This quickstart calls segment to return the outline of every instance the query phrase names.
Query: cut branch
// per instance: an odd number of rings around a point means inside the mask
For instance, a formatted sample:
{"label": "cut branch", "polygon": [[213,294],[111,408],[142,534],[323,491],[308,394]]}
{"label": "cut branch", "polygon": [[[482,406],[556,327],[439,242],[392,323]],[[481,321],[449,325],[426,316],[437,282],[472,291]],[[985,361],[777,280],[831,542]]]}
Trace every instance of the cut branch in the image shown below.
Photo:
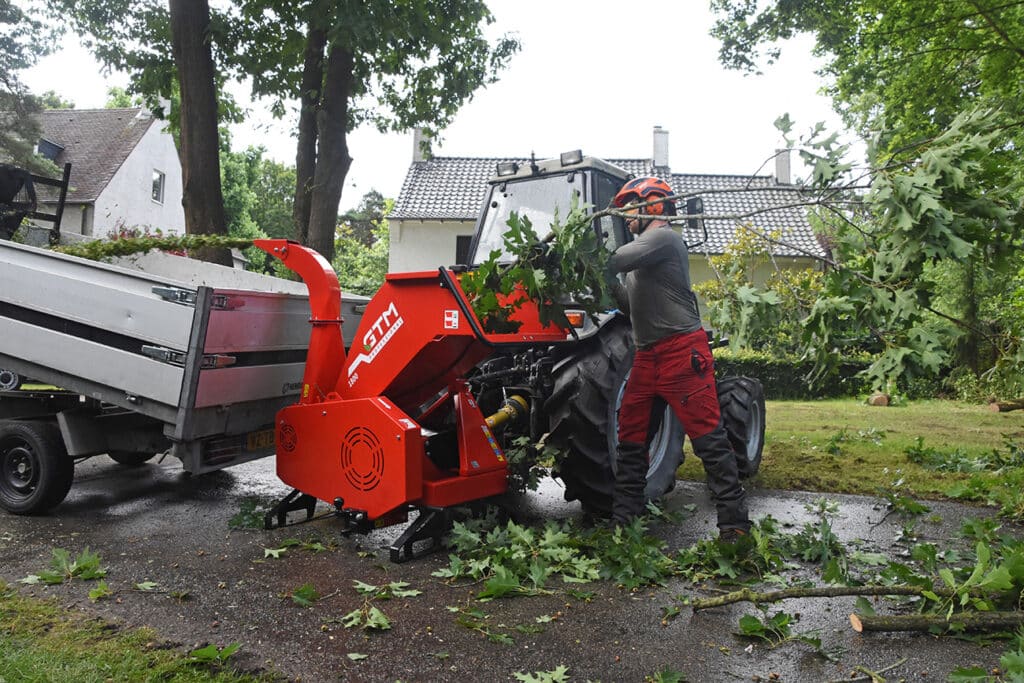
{"label": "cut branch", "polygon": [[952,627],[969,631],[998,631],[1015,629],[1024,623],[1024,612],[1018,611],[1009,612],[976,612],[955,614],[948,619],[943,615],[916,614],[912,615],[871,615],[851,614],[849,618],[853,629],[858,632],[924,631],[928,632],[938,629],[944,631]]}
{"label": "cut branch", "polygon": [[741,602],[768,603],[794,598],[854,596],[915,596],[922,597],[927,592],[942,596],[951,596],[953,592],[939,588],[926,588],[910,585],[880,586],[860,586],[799,587],[767,592],[759,592],[746,588],[717,597],[692,600],[691,607],[694,611]]}

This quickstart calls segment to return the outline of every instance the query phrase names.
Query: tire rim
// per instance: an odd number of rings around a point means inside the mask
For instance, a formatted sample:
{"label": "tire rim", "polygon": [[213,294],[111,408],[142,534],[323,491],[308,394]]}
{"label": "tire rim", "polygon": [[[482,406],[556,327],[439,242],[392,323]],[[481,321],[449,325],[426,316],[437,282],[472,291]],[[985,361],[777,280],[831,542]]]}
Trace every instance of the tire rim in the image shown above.
{"label": "tire rim", "polygon": [[32,449],[21,443],[7,444],[0,448],[0,460],[2,460],[2,477],[0,483],[8,490],[20,495],[26,495],[34,491],[38,483],[39,471],[36,462],[35,454]]}
{"label": "tire rim", "polygon": [[16,389],[20,383],[20,378],[18,374],[8,369],[0,369],[0,391],[12,391]]}
{"label": "tire rim", "polygon": [[762,431],[763,417],[762,411],[755,406],[750,412],[750,421],[748,427],[748,432],[746,442],[746,451],[745,455],[749,463],[754,461],[760,449],[760,444]]}
{"label": "tire rim", "polygon": [[[662,416],[661,425],[652,440],[648,450],[649,467],[647,473],[647,478],[660,467],[666,455],[671,435],[670,420],[676,419],[670,408],[666,405]],[[623,397],[630,373],[628,370],[618,390],[615,400],[614,418],[609,430],[609,436],[611,443],[618,445],[618,417]],[[614,461],[617,469],[617,450]]]}

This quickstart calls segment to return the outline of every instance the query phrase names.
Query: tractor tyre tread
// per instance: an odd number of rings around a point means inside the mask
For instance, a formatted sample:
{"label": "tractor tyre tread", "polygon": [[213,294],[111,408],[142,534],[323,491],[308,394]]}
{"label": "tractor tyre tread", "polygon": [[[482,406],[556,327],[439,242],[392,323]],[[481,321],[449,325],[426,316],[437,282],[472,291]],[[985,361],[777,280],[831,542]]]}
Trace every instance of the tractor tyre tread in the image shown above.
{"label": "tractor tyre tread", "polygon": [[738,473],[743,480],[755,476],[759,470],[763,453],[765,426],[765,401],[763,387],[758,379],[747,377],[728,377],[718,380],[717,387],[721,415],[729,440],[737,454]]}

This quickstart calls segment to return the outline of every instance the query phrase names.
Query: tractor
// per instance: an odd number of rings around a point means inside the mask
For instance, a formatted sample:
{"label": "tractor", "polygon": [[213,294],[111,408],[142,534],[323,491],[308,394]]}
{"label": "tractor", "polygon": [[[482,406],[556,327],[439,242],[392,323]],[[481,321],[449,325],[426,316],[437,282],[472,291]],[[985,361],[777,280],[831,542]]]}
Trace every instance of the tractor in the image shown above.
{"label": "tractor", "polygon": [[[564,215],[574,202],[604,208],[630,175],[613,164],[575,152],[550,160],[533,160],[527,165],[499,164],[477,222],[468,263],[426,272],[390,274],[366,307],[351,348],[346,353],[340,332],[338,280],[328,263],[314,251],[287,240],[258,240],[256,244],[299,274],[309,287],[312,331],[300,402],[279,411],[276,428],[277,476],[295,489],[266,515],[267,527],[286,523],[288,512],[303,510],[311,517],[317,500],[332,504],[346,531],[362,531],[407,521],[412,510],[420,513],[391,546],[391,560],[401,562],[420,554],[421,541],[429,541],[428,550],[439,546],[453,508],[480,503],[507,491],[509,470],[505,452],[514,439],[524,436],[562,453],[551,474],[564,483],[564,497],[598,516],[609,512],[616,465],[617,412],[631,368],[634,349],[629,319],[612,309],[594,318],[567,310],[571,329],[540,321],[537,306],[527,300],[514,314],[517,331],[487,332],[460,286],[460,276],[496,250],[504,252],[503,236],[512,213],[528,217],[534,226],[549,226],[557,211]],[[723,419],[743,478],[758,472],[763,444],[765,410],[762,386],[756,378],[719,378],[718,389]],[[646,497],[654,501],[672,489],[683,457],[684,430],[666,405],[651,430]],[[610,251],[632,238],[620,217],[604,214],[592,220],[592,228]],[[701,206],[690,200],[680,219],[699,230]]]}

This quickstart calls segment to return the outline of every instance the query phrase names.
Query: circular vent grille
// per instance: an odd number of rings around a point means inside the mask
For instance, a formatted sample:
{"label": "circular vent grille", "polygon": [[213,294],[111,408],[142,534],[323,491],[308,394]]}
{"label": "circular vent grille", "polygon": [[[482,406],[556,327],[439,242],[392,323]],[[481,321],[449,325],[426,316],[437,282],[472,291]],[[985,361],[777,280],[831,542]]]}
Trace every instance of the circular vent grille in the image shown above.
{"label": "circular vent grille", "polygon": [[369,491],[377,487],[382,482],[384,471],[384,450],[380,440],[375,433],[363,426],[358,426],[351,429],[345,436],[341,446],[341,469],[348,483],[354,488],[361,491]]}

